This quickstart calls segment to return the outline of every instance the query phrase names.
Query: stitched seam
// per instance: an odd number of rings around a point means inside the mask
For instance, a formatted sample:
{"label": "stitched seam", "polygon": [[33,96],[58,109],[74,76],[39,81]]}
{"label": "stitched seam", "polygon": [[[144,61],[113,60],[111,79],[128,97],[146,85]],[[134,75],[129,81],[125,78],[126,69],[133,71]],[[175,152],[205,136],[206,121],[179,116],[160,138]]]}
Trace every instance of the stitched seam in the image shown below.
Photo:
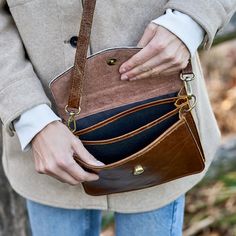
{"label": "stitched seam", "polygon": [[[121,102],[118,103],[114,105],[116,106],[107,105],[104,107],[102,107],[94,111],[88,112],[85,113],[87,114],[82,114],[81,113],[80,118],[85,118],[91,115],[111,109],[119,108],[120,106],[125,105]],[[141,99],[135,100],[135,99],[131,101],[131,103],[136,102],[141,102],[143,101],[143,98],[140,98]],[[172,93],[179,92],[175,90],[170,87],[167,88],[172,90],[169,92]],[[144,98],[145,99],[150,99],[154,97],[152,97],[148,96]],[[149,91],[153,93],[159,90],[157,89],[155,90]],[[160,94],[160,96],[161,96],[166,94]],[[137,94],[134,98],[138,96]]]}
{"label": "stitched seam", "polygon": [[103,140],[92,141],[80,139],[84,145],[105,145],[112,144],[123,141],[127,139],[131,138],[140,134],[153,127],[158,125],[163,122],[164,122],[172,117],[178,113],[178,108],[174,110],[155,120],[130,132],[114,138]]}
{"label": "stitched seam", "polygon": [[[202,26],[206,33],[205,36],[206,38],[207,48],[210,47],[213,41],[213,39],[215,35],[213,35],[214,33],[214,29],[206,22],[205,22],[204,18],[203,18],[199,16],[193,16],[191,13],[191,17],[195,20],[196,20],[197,23]],[[175,4],[172,5],[170,4],[169,3],[168,8],[170,8],[175,9],[180,11],[189,15],[189,12],[184,12],[183,9],[178,8]],[[204,25],[203,23],[204,21]]]}
{"label": "stitched seam", "polygon": [[132,113],[141,111],[152,107],[166,104],[173,103],[176,99],[177,101],[178,97],[173,97],[175,98],[159,100],[154,102],[150,102],[146,104],[139,105],[135,107],[129,109],[125,111],[123,111],[107,119],[89,127],[81,130],[74,133],[76,135],[82,135],[100,128],[105,126],[124,117],[132,114]]}
{"label": "stitched seam", "polygon": [[[185,118],[183,119],[185,120],[178,124],[175,130],[182,125],[186,125],[185,126],[187,130],[190,134],[193,139],[191,131],[190,131],[186,120]],[[201,158],[198,159],[202,162],[202,168],[191,173],[191,174],[195,174],[200,172],[204,170],[205,166],[204,164],[204,160]],[[137,158],[142,155],[144,154],[142,153],[138,155],[133,157],[132,158],[128,157],[120,161],[117,161],[121,163],[125,161],[124,160],[130,159],[129,161]],[[84,162],[78,158],[74,157],[75,159],[75,160],[79,161],[80,165],[81,163],[85,166],[89,168],[91,168],[91,165],[89,165]],[[108,169],[113,168],[113,164],[106,165],[108,166],[103,167],[103,171],[104,170]],[[182,175],[178,178],[188,176],[190,175],[187,173]],[[98,170],[102,168],[98,167],[92,166],[92,168]],[[86,184],[83,183],[84,189],[88,190]],[[172,180],[174,180],[177,178],[172,178],[174,179],[167,180],[164,182],[162,184]],[[163,141],[163,137],[162,140],[153,145],[155,146],[159,143]],[[149,148],[145,153],[149,151],[151,147],[149,147]],[[169,131],[168,135],[166,137],[170,135],[171,132]],[[180,119],[179,123],[181,121]],[[154,185],[149,186],[150,187]],[[135,155],[134,153],[133,155]],[[136,190],[138,190],[137,188]],[[119,193],[118,191],[117,193]]]}
{"label": "stitched seam", "polygon": [[174,230],[174,225],[176,218],[177,203],[177,200],[175,200],[173,205],[172,214],[172,221],[170,229],[170,236],[174,236],[174,232],[173,234]]}
{"label": "stitched seam", "polygon": [[7,147],[6,144],[6,139],[5,134],[6,136],[5,131],[4,133],[2,129],[2,146],[3,144],[2,149],[2,156],[1,154],[2,162],[3,164],[3,155],[4,157],[6,170],[9,174],[10,173],[9,162],[7,157],[8,155],[8,151],[6,147]]}
{"label": "stitched seam", "polygon": [[23,84],[23,83],[25,79],[23,78],[18,80],[17,80],[13,82],[6,87],[0,91],[0,96],[6,91],[10,88],[19,83]]}
{"label": "stitched seam", "polygon": [[[141,156],[148,152],[153,148],[157,146],[159,144],[172,133],[176,131],[180,126],[184,124],[184,120],[180,120],[178,121],[167,130],[165,134],[163,134],[160,136],[150,144],[149,143],[148,148],[146,147],[136,153],[140,153],[138,154],[133,154],[130,156],[126,158],[121,160],[121,161],[116,162],[116,164],[119,164],[124,162],[128,160],[129,158],[129,161],[136,159]],[[90,167],[92,166],[92,168],[100,170],[101,168],[101,167],[94,166],[90,165],[89,165],[76,156],[74,156],[75,159],[86,166],[86,167]],[[114,164],[110,164],[103,167],[102,167],[102,169],[108,169],[112,168]]]}
{"label": "stitched seam", "polygon": [[36,102],[36,101],[32,103],[25,107],[22,107],[15,111],[14,114],[7,119],[5,120],[3,120],[4,125],[11,123],[11,122],[25,111],[37,105],[44,104],[46,103],[47,105],[51,106],[50,102],[49,104],[46,100],[44,101]]}
{"label": "stitched seam", "polygon": [[[202,24],[203,28],[205,28],[206,32],[209,33],[209,28],[210,30],[210,31],[214,28],[210,27],[212,26],[207,23],[209,22],[205,22],[204,18],[202,18],[202,17],[198,15],[199,16],[192,16],[192,14],[191,15],[192,18],[196,19],[197,22],[198,20],[202,23],[204,22],[205,25]],[[178,8],[175,4],[172,5],[170,4],[167,6],[171,8],[174,7],[172,8],[180,11],[183,12],[183,9]],[[189,12],[186,12],[186,14],[189,14]],[[192,13],[192,11],[190,12]]]}
{"label": "stitched seam", "polygon": [[85,211],[85,215],[84,224],[85,228],[84,232],[85,230],[85,235],[89,235],[90,231],[89,233],[90,227],[90,222],[91,220],[90,215],[90,211]]}
{"label": "stitched seam", "polygon": [[[197,141],[196,140],[194,135],[190,127],[190,126],[187,121],[186,118],[184,118],[185,122],[186,129],[187,129],[190,135],[192,140],[195,144],[195,147],[196,145],[198,151],[199,151],[201,158],[198,159],[202,161],[205,162],[205,159],[204,154],[202,150],[204,149],[201,148],[200,150],[200,148]],[[201,144],[201,139],[200,141],[200,146]]]}

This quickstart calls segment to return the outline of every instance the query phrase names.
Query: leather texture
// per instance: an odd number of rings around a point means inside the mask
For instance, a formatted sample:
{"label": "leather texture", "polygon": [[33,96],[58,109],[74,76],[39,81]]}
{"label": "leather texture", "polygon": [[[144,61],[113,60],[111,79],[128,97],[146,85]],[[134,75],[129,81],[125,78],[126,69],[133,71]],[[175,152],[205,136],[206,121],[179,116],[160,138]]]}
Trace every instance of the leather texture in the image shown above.
{"label": "leather texture", "polygon": [[[186,113],[179,120],[164,133],[146,147],[134,154],[114,163],[101,167],[92,166],[82,161],[79,157],[75,156],[75,160],[83,167],[89,171],[99,174],[99,181],[85,182],[83,184],[85,190],[88,194],[97,196],[100,195],[116,193],[135,190],[149,187],[167,182],[172,180],[201,172],[204,168],[204,159],[203,154],[191,129],[191,125],[193,124],[192,118],[190,113]],[[139,175],[134,175],[134,171],[135,167],[140,165],[144,168],[144,172]]]}
{"label": "leather texture", "polygon": [[[82,20],[74,66],[52,81],[50,87],[60,116],[67,122],[69,117],[64,108],[68,105],[69,111],[76,111],[81,108],[80,114],[74,119],[89,119],[93,115],[103,112],[108,112],[112,109],[118,108],[125,105],[144,101],[143,105],[139,105],[100,121],[84,129],[77,128],[74,134],[80,136],[108,125],[115,126],[116,119],[124,119],[129,115],[135,115],[147,108],[158,106],[171,102],[175,105],[170,111],[137,128],[112,138],[96,140],[81,140],[89,151],[91,147],[95,147],[95,153],[91,153],[97,158],[96,150],[106,151],[109,147],[111,151],[113,147],[117,154],[106,153],[106,158],[111,160],[101,160],[108,164],[101,167],[92,166],[82,161],[78,156],[74,156],[75,160],[88,171],[98,173],[100,177],[98,181],[82,183],[87,194],[94,195],[101,195],[124,192],[145,188],[164,183],[189,175],[195,174],[204,170],[204,162],[205,158],[202,149],[196,126],[190,111],[186,112],[190,106],[183,82],[180,78],[180,73],[176,73],[169,76],[159,76],[137,81],[120,81],[119,66],[138,52],[141,48],[116,48],[105,50],[94,55],[85,60],[92,23],[95,0],[91,1],[87,0],[84,6],[84,12]],[[125,142],[129,142],[127,149],[132,146],[133,153],[118,155]],[[175,93],[179,96],[165,99],[160,99],[150,102],[145,101],[160,96]],[[192,74],[191,62],[182,72],[183,75]],[[131,143],[138,137],[143,137],[143,143]],[[155,131],[151,139],[147,135],[149,130]],[[165,123],[159,132],[153,128]],[[121,127],[128,130],[130,125],[126,122],[126,127]],[[166,123],[171,118],[173,122]],[[177,119],[173,119],[174,115]],[[144,142],[146,146],[142,146]]]}
{"label": "leather texture", "polygon": [[96,2],[96,0],[90,0],[88,1],[84,1],[84,6],[82,18],[81,22],[80,31],[78,37],[76,53],[74,66],[72,72],[72,82],[70,94],[68,101],[68,106],[70,109],[77,110],[80,105],[81,101],[80,101],[82,93],[82,85],[84,77],[85,66],[86,62],[87,54],[91,32],[93,18]]}
{"label": "leather texture", "polygon": [[[178,91],[182,88],[183,83],[179,78],[179,73],[167,76],[159,76],[146,79],[148,80],[128,81],[120,81],[119,66],[142,49],[138,48],[116,48],[111,49],[105,50],[89,57],[86,62],[85,72],[85,76],[83,84],[83,94],[81,104],[81,112],[79,116],[81,118],[106,110],[126,104],[144,100],[150,98]],[[51,81],[50,88],[57,106],[57,112],[65,121],[68,120],[68,114],[64,111],[68,101],[72,82],[71,74],[74,68],[70,68],[55,79]],[[110,58],[116,59],[116,64],[111,66],[106,63]]]}

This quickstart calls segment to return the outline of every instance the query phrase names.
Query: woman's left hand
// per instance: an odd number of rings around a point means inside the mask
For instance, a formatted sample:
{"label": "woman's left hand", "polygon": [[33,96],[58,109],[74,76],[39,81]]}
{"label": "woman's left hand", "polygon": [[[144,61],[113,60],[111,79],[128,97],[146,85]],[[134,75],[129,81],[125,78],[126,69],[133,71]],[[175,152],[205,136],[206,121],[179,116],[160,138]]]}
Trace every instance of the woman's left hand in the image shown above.
{"label": "woman's left hand", "polygon": [[153,77],[158,77],[158,75],[169,74],[179,71],[187,66],[190,56],[189,51],[183,42],[175,35],[163,27],[157,25],[151,22],[147,27],[139,43],[138,42],[138,47],[142,48],[140,51],[127,61],[121,65],[120,70],[121,76],[121,80],[131,80],[143,79]]}

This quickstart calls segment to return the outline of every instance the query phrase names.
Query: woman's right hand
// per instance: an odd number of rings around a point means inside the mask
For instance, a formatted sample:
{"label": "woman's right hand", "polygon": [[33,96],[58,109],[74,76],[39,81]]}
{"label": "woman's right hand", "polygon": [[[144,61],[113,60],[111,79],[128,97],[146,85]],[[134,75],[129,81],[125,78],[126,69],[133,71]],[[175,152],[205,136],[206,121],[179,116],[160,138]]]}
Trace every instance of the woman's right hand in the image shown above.
{"label": "woman's right hand", "polygon": [[87,181],[94,181],[99,179],[98,175],[91,173],[89,173],[82,169],[76,162],[73,157],[74,153],[78,155],[82,160],[90,164],[100,166],[104,164],[94,158],[85,148],[80,140],[75,136],[71,132],[62,122],[58,121],[54,121],[49,124],[36,135],[32,141],[32,145],[33,153],[35,164],[35,168],[37,172],[42,174],[46,174],[55,178],[62,182],[67,183],[72,185],[76,185],[82,182]]}

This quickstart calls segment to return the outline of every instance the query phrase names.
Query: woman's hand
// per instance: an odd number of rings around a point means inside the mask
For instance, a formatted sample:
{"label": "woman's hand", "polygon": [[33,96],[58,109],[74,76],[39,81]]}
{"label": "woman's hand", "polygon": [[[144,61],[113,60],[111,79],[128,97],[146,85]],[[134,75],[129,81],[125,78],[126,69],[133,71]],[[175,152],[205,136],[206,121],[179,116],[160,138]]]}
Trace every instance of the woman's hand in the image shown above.
{"label": "woman's hand", "polygon": [[104,164],[95,159],[85,148],[79,139],[71,133],[71,132],[64,124],[59,121],[54,121],[46,126],[43,130],[36,135],[32,141],[32,146],[35,164],[36,171],[40,173],[49,175],[63,182],[68,183],[72,185],[76,185],[84,181],[94,181],[98,179],[98,175],[87,172],[80,167],[74,160],[73,155],[75,153],[84,161],[90,164],[100,166]]}
{"label": "woman's hand", "polygon": [[130,59],[121,65],[120,70],[122,80],[131,80],[144,79],[150,77],[155,77],[161,74],[170,74],[179,71],[187,66],[190,54],[187,48],[183,42],[179,38],[169,31],[163,27],[157,25],[151,22],[146,29],[139,43],[138,42],[138,47],[144,48]]}

